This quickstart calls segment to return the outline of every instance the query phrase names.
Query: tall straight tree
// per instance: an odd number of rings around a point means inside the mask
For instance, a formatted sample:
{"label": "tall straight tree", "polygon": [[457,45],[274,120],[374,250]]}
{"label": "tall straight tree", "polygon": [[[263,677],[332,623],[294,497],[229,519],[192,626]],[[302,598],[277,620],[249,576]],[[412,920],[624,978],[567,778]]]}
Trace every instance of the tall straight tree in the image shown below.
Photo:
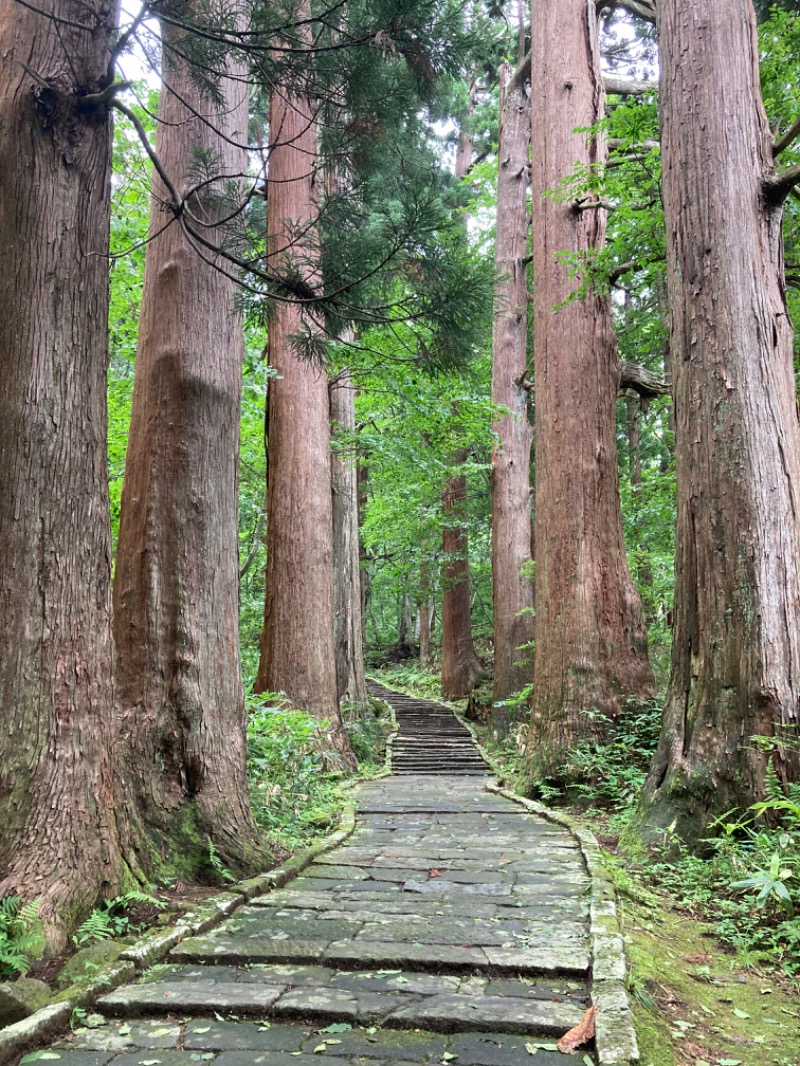
{"label": "tall straight tree", "polygon": [[[366,706],[367,701],[362,630],[358,506],[358,470],[354,449],[345,443],[335,449],[331,459],[334,581],[334,642],[338,696],[339,700],[357,708]],[[353,436],[356,427],[355,406],[355,386],[348,370],[342,370],[330,383],[330,407],[332,432]]]}
{"label": "tall straight tree", "polygon": [[533,3],[531,61],[533,261],[536,416],[536,496],[535,500],[536,598],[534,688],[527,756],[533,776],[555,773],[568,749],[580,738],[597,739],[603,732],[602,719],[588,712],[615,715],[624,696],[651,696],[654,687],[640,602],[629,573],[623,540],[617,465],[615,410],[618,380],[618,359],[609,298],[595,290],[578,299],[565,257],[601,250],[605,237],[605,212],[599,202],[567,203],[553,193],[578,167],[595,168],[604,158],[602,135],[579,132],[595,125],[604,111],[604,94],[599,62],[595,0],[537,0]]}
{"label": "tall straight tree", "polygon": [[[771,758],[780,780],[798,779],[797,727],[800,698],[800,441],[792,363],[792,332],[784,297],[781,222],[783,199],[800,177],[800,167],[775,177],[774,144],[760,97],[756,24],[752,0],[729,0],[723,18],[715,0],[661,0],[657,10],[661,57],[660,95],[664,198],[676,425],[677,522],[675,616],[671,674],[660,743],[637,816],[638,831],[645,837],[661,836],[668,825],[689,842],[700,840],[711,818],[733,807],[743,807],[762,797],[768,756],[751,737],[769,737],[777,744]],[[795,737],[794,753],[780,744],[788,732]]]}
{"label": "tall straight tree", "polygon": [[4,258],[0,293],[0,894],[42,900],[40,913],[52,948],[63,948],[69,928],[92,908],[100,892],[117,890],[122,868],[116,823],[111,752],[114,689],[110,583],[111,542],[106,468],[107,444],[106,397],[111,128],[108,99],[91,99],[109,86],[116,11],[114,4],[53,0],[50,19],[13,0],[1,0],[0,11],[0,141],[4,162],[0,172],[0,243]]}
{"label": "tall straight tree", "polygon": [[526,276],[526,252],[530,226],[527,205],[530,136],[530,104],[523,79],[514,79],[512,67],[506,62],[500,68],[500,115],[495,246],[495,263],[498,274],[492,344],[492,403],[506,411],[493,419],[492,480],[492,559],[494,638],[493,702],[504,701],[531,681],[532,669],[526,662],[531,651],[522,649],[533,641],[533,591],[530,576],[523,573],[525,564],[530,562],[530,523],[531,519],[530,458],[533,431],[528,418],[528,396],[524,380],[527,362],[528,298]]}
{"label": "tall straight tree", "polygon": [[[184,204],[174,204],[174,195],[157,173],[154,178],[133,400],[114,587],[114,632],[118,653],[120,725],[129,803],[154,857],[166,850],[184,878],[196,878],[208,862],[209,840],[228,866],[241,872],[257,862],[259,855],[246,775],[245,707],[239,660],[237,471],[243,346],[242,323],[234,308],[234,284],[215,263],[200,255],[175,218],[165,230],[165,211],[188,210],[209,241],[223,242],[228,231],[218,223],[232,211],[226,182],[238,188],[246,170],[247,92],[242,66],[231,60],[212,99],[182,56],[185,35],[173,21],[194,14],[190,3],[172,9],[172,19],[161,26],[164,51],[157,143],[158,156]],[[213,169],[209,182],[200,159]]]}
{"label": "tall straight tree", "polygon": [[[296,299],[276,302],[268,333],[268,359],[277,376],[270,382],[268,404],[267,568],[264,624],[256,691],[283,691],[294,703],[329,723],[328,744],[348,766],[356,763],[343,729],[338,700],[334,644],[333,547],[329,394],[325,367],[301,352],[302,338],[320,333],[314,318]],[[318,157],[318,128],[314,100],[298,86],[274,85],[269,106],[269,171],[267,211],[267,247],[272,271],[301,278],[311,293],[322,289],[315,222],[322,175]],[[310,42],[308,0],[299,0],[295,20]]]}
{"label": "tall straight tree", "polygon": [[[442,495],[444,522],[442,541],[443,559],[442,586],[442,642],[441,688],[444,698],[457,699],[468,696],[483,671],[475,649],[472,634],[468,537],[464,523],[467,494],[466,474],[457,469],[447,480]],[[472,162],[472,141],[467,131],[462,128],[459,137],[454,174],[458,180],[466,177]],[[454,458],[454,466],[466,465],[468,452],[461,448]],[[475,84],[470,89],[469,116],[475,110]]]}

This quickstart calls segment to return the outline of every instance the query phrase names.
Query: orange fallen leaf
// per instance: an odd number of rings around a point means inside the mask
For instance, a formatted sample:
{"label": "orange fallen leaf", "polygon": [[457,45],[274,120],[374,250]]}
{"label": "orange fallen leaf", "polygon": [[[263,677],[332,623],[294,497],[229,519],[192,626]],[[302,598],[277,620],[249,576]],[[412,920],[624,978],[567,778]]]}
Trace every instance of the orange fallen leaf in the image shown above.
{"label": "orange fallen leaf", "polygon": [[557,1044],[558,1051],[565,1053],[571,1053],[590,1041],[595,1036],[595,1020],[598,1010],[596,1006],[591,1006],[584,1014],[579,1024],[566,1033]]}
{"label": "orange fallen leaf", "polygon": [[441,872],[437,869],[433,869],[429,871],[429,878],[436,878],[441,877]]}

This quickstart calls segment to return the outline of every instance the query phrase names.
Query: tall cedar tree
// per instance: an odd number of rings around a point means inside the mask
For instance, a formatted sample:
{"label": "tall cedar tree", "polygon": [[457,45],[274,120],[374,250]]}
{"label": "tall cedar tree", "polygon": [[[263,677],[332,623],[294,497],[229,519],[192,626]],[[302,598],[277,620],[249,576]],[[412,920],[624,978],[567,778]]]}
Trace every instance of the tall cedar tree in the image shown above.
{"label": "tall cedar tree", "polygon": [[[358,468],[354,451],[345,440],[334,452],[331,459],[334,575],[334,643],[338,697],[340,701],[355,707],[364,707],[367,701],[362,630],[358,506]],[[330,383],[330,404],[331,426],[334,438],[339,431],[351,439],[356,427],[355,408],[355,386],[348,370],[342,370]]]}
{"label": "tall cedar tree", "polygon": [[41,900],[40,913],[52,948],[63,948],[69,928],[91,909],[100,893],[117,891],[122,868],[116,824],[112,765],[113,662],[110,589],[111,541],[106,467],[107,445],[106,397],[111,131],[109,104],[85,99],[104,90],[111,76],[109,43],[115,31],[116,9],[112,4],[54,0],[51,21],[12,0],[1,0],[0,15],[0,141],[4,163],[0,171],[0,238],[5,263],[0,280],[0,830],[0,894]]}
{"label": "tall cedar tree", "polygon": [[604,160],[602,134],[579,132],[595,126],[604,111],[604,94],[599,62],[595,0],[535,0],[532,15],[532,182],[536,427],[536,493],[535,504],[536,594],[534,688],[527,755],[531,772],[536,777],[557,773],[568,750],[580,739],[598,740],[604,733],[604,720],[590,711],[613,717],[626,696],[649,697],[654,689],[640,602],[629,573],[623,540],[618,481],[615,412],[618,377],[617,350],[609,298],[596,290],[578,299],[565,255],[580,255],[602,249],[605,237],[605,212],[598,203],[564,203],[557,187],[579,167],[594,168]]}
{"label": "tall cedar tree", "polygon": [[[293,298],[277,302],[268,327],[268,359],[277,376],[269,382],[267,443],[269,463],[267,502],[268,545],[264,623],[256,691],[284,692],[292,702],[328,723],[328,745],[347,766],[356,764],[342,725],[338,699],[334,643],[332,490],[328,380],[324,366],[302,354],[303,339],[320,331],[313,312]],[[321,182],[316,102],[298,87],[278,84],[273,87],[269,108],[269,163],[267,213],[267,247],[271,269],[300,280],[312,293],[322,290],[315,221]],[[301,28],[309,13],[307,0],[299,0],[296,21]],[[311,41],[308,23],[299,33]]]}
{"label": "tall cedar tree", "polygon": [[[752,0],[729,0],[723,19],[715,0],[662,0],[657,15],[661,54],[660,106],[676,427],[677,523],[675,616],[671,674],[659,746],[637,816],[637,829],[646,838],[662,838],[667,826],[692,843],[701,839],[710,820],[731,808],[741,808],[763,797],[768,756],[751,737],[773,738],[776,746],[771,758],[780,780],[798,779],[797,716],[800,697],[800,499],[800,443],[792,363],[792,331],[785,302],[781,228],[783,200],[797,174],[775,179],[772,137],[761,101],[758,72],[758,45]],[[794,752],[780,745],[786,736],[794,738]]]}
{"label": "tall cedar tree", "polygon": [[[468,535],[462,520],[467,501],[467,481],[465,473],[456,473],[447,480],[442,495],[444,522],[442,538],[443,562],[442,585],[442,639],[441,690],[444,698],[457,699],[468,696],[477,681],[482,675],[483,669],[474,647],[471,618]],[[467,132],[462,130],[459,137],[455,173],[457,180],[466,177],[472,162],[472,141]],[[466,464],[468,452],[461,448],[454,458],[455,466]],[[469,115],[474,110],[474,85],[470,95]]]}
{"label": "tall cedar tree", "polygon": [[[229,867],[242,873],[257,863],[259,855],[246,774],[245,706],[239,659],[237,467],[243,351],[242,323],[234,308],[234,282],[195,249],[174,217],[171,193],[157,173],[154,177],[133,400],[114,585],[114,633],[117,647],[121,737],[129,802],[155,860],[165,852],[184,879],[196,879],[208,862],[209,840]],[[226,238],[222,221],[232,208],[224,183],[237,187],[246,169],[247,91],[242,68],[232,60],[212,99],[181,54],[186,33],[169,21],[162,25],[164,56],[156,152],[189,210],[212,242]],[[187,4],[172,16],[192,17]]]}
{"label": "tall cedar tree", "polygon": [[523,79],[514,79],[511,66],[505,62],[500,69],[500,114],[495,249],[495,264],[498,272],[492,345],[492,403],[507,410],[492,421],[496,439],[492,452],[492,565],[494,632],[493,702],[503,701],[529,683],[533,672],[528,662],[533,634],[533,590],[530,575],[522,572],[530,560],[530,456],[533,432],[528,417],[528,396],[526,386],[528,303],[525,256],[530,225],[527,204],[530,132],[530,104]]}

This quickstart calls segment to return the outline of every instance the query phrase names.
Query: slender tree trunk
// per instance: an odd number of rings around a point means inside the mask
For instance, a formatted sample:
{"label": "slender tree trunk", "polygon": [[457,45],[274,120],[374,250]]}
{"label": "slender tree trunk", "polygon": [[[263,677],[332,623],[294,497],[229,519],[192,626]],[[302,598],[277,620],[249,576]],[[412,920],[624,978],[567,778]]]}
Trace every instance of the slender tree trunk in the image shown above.
{"label": "slender tree trunk", "polygon": [[[243,340],[241,318],[233,311],[234,283],[196,252],[176,222],[159,235],[170,194],[157,174],[154,180],[134,388],[114,586],[114,631],[118,652],[121,744],[126,763],[127,797],[149,843],[151,873],[166,854],[182,879],[195,879],[208,869],[209,841],[231,869],[243,872],[262,859],[251,814],[246,769],[245,709],[239,657],[238,600],[238,458]],[[188,64],[170,50],[182,40],[176,28],[163,24],[164,78],[159,107],[157,154],[184,196],[191,189],[192,154],[199,150],[215,157],[222,179],[189,198],[192,213],[208,225],[231,209],[218,203],[226,181],[237,182],[245,170],[248,109],[242,68],[237,66],[219,84],[223,99],[218,107],[197,86]],[[224,229],[204,231],[212,241],[223,242]],[[191,16],[191,4],[179,13]]]}
{"label": "slender tree trunk", "polygon": [[[483,674],[483,669],[475,651],[472,635],[470,600],[470,575],[468,553],[468,539],[465,527],[461,524],[466,500],[466,477],[462,473],[449,478],[443,491],[442,500],[445,523],[443,531],[442,636],[442,695],[450,700],[467,697],[477,681]],[[467,175],[472,159],[472,143],[469,135],[462,131],[459,140],[454,176],[461,179]],[[454,457],[455,465],[465,464],[468,452],[462,450]],[[469,114],[473,113],[475,101],[475,88],[474,83],[471,90]]]}
{"label": "slender tree trunk", "polygon": [[532,162],[536,435],[536,599],[534,692],[527,755],[533,776],[556,774],[568,749],[579,739],[599,739],[604,731],[602,720],[589,711],[614,717],[624,696],[651,696],[654,688],[640,603],[629,574],[623,540],[618,481],[615,416],[618,370],[610,301],[600,292],[570,300],[575,285],[561,256],[602,249],[605,237],[605,211],[563,202],[551,194],[578,165],[591,168],[604,158],[603,143],[579,131],[594,125],[603,113],[603,88],[599,65],[595,0],[541,0],[535,6],[532,25]]}
{"label": "slender tree trunk", "polygon": [[[269,477],[267,501],[268,544],[264,625],[256,691],[283,691],[293,703],[329,723],[328,745],[348,766],[356,763],[343,729],[338,702],[334,644],[333,549],[329,399],[325,369],[299,352],[296,338],[319,327],[299,303],[277,301],[268,334],[268,361],[277,373],[269,388]],[[314,220],[317,210],[317,123],[312,99],[279,85],[273,90],[269,111],[270,147],[267,216],[267,241],[272,270],[299,274],[314,291],[320,284]],[[308,19],[308,0],[301,0],[296,11],[297,20]]]}
{"label": "slender tree trunk", "polygon": [[423,564],[420,569],[418,614],[419,618],[419,658],[421,667],[426,667],[430,664],[431,656],[431,620],[429,596],[429,590],[430,580],[427,565]]}
{"label": "slender tree trunk", "polygon": [[[443,494],[443,506],[445,517],[443,536],[442,647],[442,695],[449,699],[459,699],[467,696],[483,673],[482,667],[474,648],[471,625],[470,580],[467,538],[463,523],[466,500],[466,475],[450,478]],[[457,462],[464,463],[467,454],[460,454]]]}
{"label": "slender tree trunk", "polygon": [[773,141],[760,98],[756,24],[751,0],[730,0],[723,19],[712,0],[661,0],[658,25],[661,48],[660,104],[677,447],[678,507],[674,643],[661,740],[639,809],[636,828],[646,839],[662,839],[667,826],[692,844],[700,840],[713,816],[763,798],[767,756],[751,737],[774,738],[773,766],[781,780],[798,779],[798,752],[779,744],[789,729],[796,739],[800,693],[800,527],[800,440],[792,365],[792,332],[785,303],[780,205],[772,199]]}
{"label": "slender tree trunk", "polygon": [[110,198],[111,126],[108,106],[80,107],[81,95],[100,92],[108,83],[109,45],[117,21],[114,5],[56,0],[48,8],[54,18],[90,24],[92,33],[54,22],[11,0],[0,3],[0,243],[4,256],[0,281],[0,741],[0,897],[12,894],[41,901],[40,913],[52,948],[64,947],[67,933],[94,905],[99,894],[116,892],[123,868],[116,824],[111,746],[114,696],[110,587],[111,544],[107,479],[108,245]]}
{"label": "slender tree trunk", "polygon": [[[334,560],[334,635],[338,699],[357,708],[363,708],[367,701],[362,634],[358,507],[358,472],[353,448],[332,455],[333,556]],[[355,391],[348,371],[342,371],[330,386],[331,425],[334,435],[339,429],[351,434],[355,431]]]}
{"label": "slender tree trunk", "polygon": [[500,124],[495,249],[495,264],[498,274],[492,348],[492,402],[509,412],[493,420],[493,431],[497,439],[492,451],[492,555],[494,642],[493,702],[503,701],[523,688],[532,678],[529,646],[533,639],[533,597],[530,576],[523,576],[523,567],[530,562],[530,458],[532,431],[527,414],[527,392],[523,383],[527,357],[527,293],[525,260],[529,227],[527,201],[530,130],[530,105],[524,85],[512,83],[513,69],[505,62],[500,69]]}
{"label": "slender tree trunk", "polygon": [[363,517],[367,502],[368,468],[364,460],[360,459],[357,465],[357,487],[358,521],[359,584],[360,590],[360,613],[362,629],[362,646],[365,652],[367,647],[366,623],[370,602],[370,577],[367,565],[367,553],[361,533],[363,525]]}

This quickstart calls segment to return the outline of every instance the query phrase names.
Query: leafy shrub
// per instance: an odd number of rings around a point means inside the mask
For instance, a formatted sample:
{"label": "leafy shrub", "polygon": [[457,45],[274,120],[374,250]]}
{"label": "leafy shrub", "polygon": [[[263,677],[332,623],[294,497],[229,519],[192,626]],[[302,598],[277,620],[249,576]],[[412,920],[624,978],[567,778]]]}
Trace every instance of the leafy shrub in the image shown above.
{"label": "leafy shrub", "polygon": [[248,769],[257,822],[288,847],[295,847],[328,825],[337,802],[335,781],[342,777],[338,756],[326,744],[327,723],[293,707],[285,697],[266,693],[249,697],[248,738]]}
{"label": "leafy shrub", "polygon": [[16,976],[25,976],[34,959],[42,954],[46,945],[38,915],[40,906],[39,901],[33,901],[23,904],[20,897],[12,895],[0,899],[0,977],[5,979]]}

